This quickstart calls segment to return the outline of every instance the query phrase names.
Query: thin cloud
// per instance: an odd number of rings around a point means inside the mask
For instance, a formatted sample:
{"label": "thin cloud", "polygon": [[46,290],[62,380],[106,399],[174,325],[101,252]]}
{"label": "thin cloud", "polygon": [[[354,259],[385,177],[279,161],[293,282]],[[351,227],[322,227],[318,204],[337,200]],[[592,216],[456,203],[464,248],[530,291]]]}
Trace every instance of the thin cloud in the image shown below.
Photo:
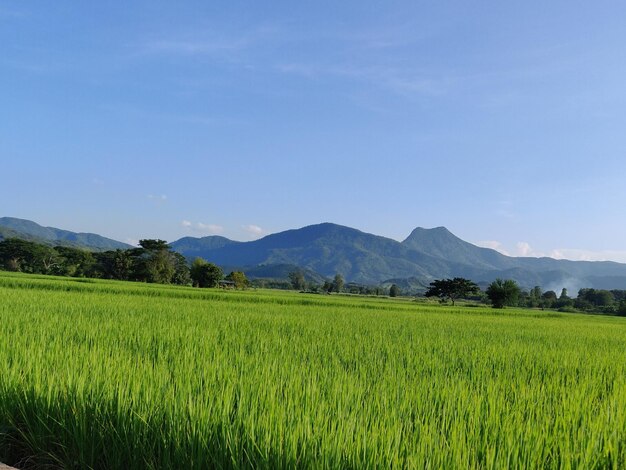
{"label": "thin cloud", "polygon": [[246,46],[247,42],[243,37],[229,41],[225,40],[167,40],[161,39],[147,42],[142,45],[142,50],[147,53],[191,56],[220,54],[226,52],[231,52],[243,49]]}
{"label": "thin cloud", "polygon": [[149,194],[147,197],[148,199],[159,202],[163,202],[167,201],[168,197],[164,194],[158,195]]}
{"label": "thin cloud", "polygon": [[626,263],[626,251],[612,250],[605,250],[597,251],[578,249],[562,248],[558,248],[551,251],[550,257],[557,259],[565,259],[577,261],[612,261]]}
{"label": "thin cloud", "polygon": [[258,238],[266,234],[267,232],[263,229],[260,227],[256,225],[251,224],[249,225],[245,225],[242,227],[244,231],[248,233],[250,235],[256,238]]}
{"label": "thin cloud", "polygon": [[190,231],[204,234],[215,235],[223,233],[224,227],[220,225],[214,224],[207,224],[200,222],[193,223],[193,222],[186,220],[181,221],[181,226]]}
{"label": "thin cloud", "polygon": [[574,261],[610,261],[626,263],[626,251],[614,250],[602,250],[598,251],[590,250],[566,248],[555,248],[546,253],[535,249],[527,242],[517,242],[514,249],[507,249],[502,242],[492,240],[474,242],[478,246],[493,249],[507,256],[520,257],[549,257],[555,259],[562,259]]}
{"label": "thin cloud", "polygon": [[438,96],[446,94],[452,82],[446,78],[432,78],[420,72],[379,66],[364,67],[355,65],[333,65],[298,63],[287,63],[276,66],[278,71],[287,74],[297,75],[312,79],[327,76],[345,78],[370,84],[386,89],[400,95],[409,96],[419,95],[424,96]]}
{"label": "thin cloud", "polygon": [[510,256],[510,253],[505,249],[504,248],[502,243],[498,241],[488,240],[484,241],[479,241],[475,243],[477,246],[485,248],[489,248],[497,251],[507,256]]}
{"label": "thin cloud", "polygon": [[209,33],[205,31],[199,31],[188,33],[147,39],[135,46],[141,54],[150,55],[164,55],[186,57],[197,57],[201,56],[212,57],[221,57],[232,59],[233,55],[244,51],[256,45],[275,33],[275,28],[263,26],[250,30],[243,30],[236,34],[227,33],[222,31],[213,31]]}

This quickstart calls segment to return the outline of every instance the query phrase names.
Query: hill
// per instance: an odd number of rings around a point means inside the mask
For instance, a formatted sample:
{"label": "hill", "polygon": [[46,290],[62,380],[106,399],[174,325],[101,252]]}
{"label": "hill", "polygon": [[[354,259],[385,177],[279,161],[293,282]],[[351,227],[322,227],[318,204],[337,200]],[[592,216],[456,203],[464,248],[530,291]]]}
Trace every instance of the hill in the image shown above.
{"label": "hill", "polygon": [[51,227],[44,227],[34,222],[29,220],[10,217],[2,217],[0,220],[0,239],[14,238],[18,238],[50,245],[59,245],[90,249],[90,250],[101,251],[117,249],[127,249],[132,247],[130,245],[95,234],[91,233],[78,233]]}
{"label": "hill", "polygon": [[626,288],[626,264],[610,262],[593,262],[558,260],[550,258],[510,257],[491,249],[479,247],[460,239],[443,227],[428,229],[418,227],[402,242],[331,223],[323,223],[269,235],[252,242],[234,242],[223,237],[185,238],[170,245],[185,256],[199,256],[221,265],[245,270],[255,269],[259,266],[288,265],[299,266],[329,278],[340,272],[347,281],[368,284],[384,283],[390,280],[411,279],[410,284],[414,286],[425,286],[433,279],[458,276],[466,277],[483,284],[498,277],[514,279],[524,287],[540,285],[547,289],[559,289],[563,287],[573,290],[583,287],[608,288]]}

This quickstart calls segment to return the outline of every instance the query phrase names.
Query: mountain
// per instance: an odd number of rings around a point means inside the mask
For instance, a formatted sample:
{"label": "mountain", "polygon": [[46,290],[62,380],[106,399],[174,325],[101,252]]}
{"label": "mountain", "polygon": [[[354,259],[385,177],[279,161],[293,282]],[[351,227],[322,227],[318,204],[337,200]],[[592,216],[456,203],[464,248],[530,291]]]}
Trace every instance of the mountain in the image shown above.
{"label": "mountain", "polygon": [[170,244],[171,248],[175,251],[185,254],[186,257],[192,259],[196,257],[203,257],[204,254],[212,250],[221,248],[228,245],[240,243],[221,236],[209,236],[201,238],[184,237]]}
{"label": "mountain", "polygon": [[23,219],[8,217],[0,217],[0,239],[14,238],[18,238],[50,245],[59,245],[83,248],[99,251],[118,249],[127,249],[132,247],[130,245],[95,234],[91,233],[77,233],[51,227],[44,227],[32,221]]}
{"label": "mountain", "polygon": [[331,223],[323,223],[269,235],[252,242],[235,242],[221,237],[185,238],[171,244],[173,248],[188,257],[199,256],[230,269],[255,270],[262,266],[266,270],[273,266],[298,266],[329,278],[340,272],[347,281],[365,284],[398,283],[403,279],[412,286],[426,286],[434,279],[458,276],[468,278],[482,284],[489,282],[498,277],[514,279],[524,287],[542,286],[546,289],[556,290],[566,287],[571,291],[583,287],[608,288],[626,288],[626,264],[610,262],[592,262],[557,260],[551,258],[509,257],[491,249],[479,247],[460,239],[443,227],[429,229],[417,228],[402,242]]}
{"label": "mountain", "polygon": [[[340,273],[348,280],[361,283],[377,283],[382,280],[394,277],[409,277],[417,275],[423,278],[429,278],[431,271],[448,271],[451,263],[408,248],[396,241],[383,237],[365,233],[352,228],[329,223],[324,223],[270,235],[256,241],[248,242],[230,243],[218,248],[204,250],[198,249],[191,251],[195,256],[200,256],[220,265],[248,268],[264,265],[285,264],[299,266],[328,277]],[[204,239],[198,239],[198,246],[207,243]],[[175,241],[171,246],[176,250],[180,245]],[[183,255],[188,256],[189,250],[179,250]],[[190,240],[184,241],[189,247]]]}
{"label": "mountain", "polygon": [[[565,286],[572,294],[582,287],[609,289],[626,289],[626,264],[611,262],[597,262],[558,260],[550,258],[510,257],[491,249],[476,246],[457,237],[444,227],[429,229],[418,227],[402,242],[331,223],[323,223],[269,235],[251,242],[240,242],[217,236],[199,238],[185,237],[169,244],[173,249],[190,259],[201,257],[220,265],[228,272],[232,270],[244,270],[250,278],[286,279],[291,271],[301,268],[310,282],[322,282],[338,273],[342,274],[346,281],[374,285],[398,284],[404,289],[424,290],[432,280],[458,276],[471,279],[483,286],[498,277],[514,279],[524,287],[529,288],[537,285],[557,291]],[[128,249],[132,246],[91,233],[78,233],[50,227],[44,227],[32,221],[3,216],[0,220],[0,240],[15,237],[50,245],[61,245],[86,248],[93,250]]]}

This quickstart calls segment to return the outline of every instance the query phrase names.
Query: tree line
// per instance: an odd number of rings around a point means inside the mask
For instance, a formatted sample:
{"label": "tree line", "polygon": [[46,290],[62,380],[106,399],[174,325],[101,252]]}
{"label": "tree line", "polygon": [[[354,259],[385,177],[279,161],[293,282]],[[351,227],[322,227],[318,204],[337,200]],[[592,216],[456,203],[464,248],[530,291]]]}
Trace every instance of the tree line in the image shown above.
{"label": "tree line", "polygon": [[93,252],[72,247],[58,246],[53,247],[17,238],[10,238],[0,242],[0,267],[6,270],[25,273],[94,278],[203,287],[214,287],[224,280],[234,287],[241,288],[248,286],[248,280],[243,272],[235,271],[225,276],[220,267],[198,257],[190,266],[184,256],[172,250],[165,240],[153,239],[139,240],[139,247],[124,250],[120,249],[98,252]]}
{"label": "tree line", "polygon": [[[289,281],[267,280],[256,280],[250,283],[242,271],[234,271],[225,276],[221,267],[197,257],[190,265],[184,256],[172,250],[165,240],[153,239],[140,240],[139,247],[123,250],[119,249],[99,252],[64,246],[51,246],[15,238],[0,241],[0,268],[11,271],[62,276],[83,277],[203,287],[216,287],[221,283],[236,288],[244,288],[250,285],[262,287],[289,288],[301,291],[324,293],[341,292],[365,295],[387,295],[394,297],[403,294],[395,283],[389,288],[378,286],[365,286],[354,283],[346,283],[342,275],[338,274],[321,284],[306,282],[304,270],[297,270],[288,274]],[[554,290],[543,291],[540,285],[525,291],[512,279],[496,279],[483,292],[472,280],[457,278],[436,280],[430,283],[425,295],[454,303],[458,299],[467,299],[490,304],[497,309],[509,306],[620,315],[626,315],[626,290],[609,290],[589,288],[581,288],[575,297],[570,297],[566,288],[562,289],[559,296]]]}
{"label": "tree line", "polygon": [[425,294],[426,297],[437,297],[444,301],[451,301],[453,305],[457,299],[469,299],[489,303],[495,308],[503,308],[507,306],[529,308],[554,309],[564,312],[585,312],[626,316],[626,290],[608,290],[589,288],[581,288],[578,292],[576,298],[569,297],[567,288],[563,288],[558,296],[553,290],[543,291],[539,285],[527,291],[520,288],[516,281],[509,279],[497,279],[490,284],[483,293],[473,281],[462,278],[436,280],[431,283]]}

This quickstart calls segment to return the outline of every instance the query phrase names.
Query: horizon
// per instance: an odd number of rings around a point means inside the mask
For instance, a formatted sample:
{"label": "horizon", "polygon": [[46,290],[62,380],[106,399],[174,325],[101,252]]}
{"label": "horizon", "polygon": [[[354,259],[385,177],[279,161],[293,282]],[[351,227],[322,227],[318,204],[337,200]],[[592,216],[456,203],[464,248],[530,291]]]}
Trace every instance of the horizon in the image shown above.
{"label": "horizon", "polygon": [[458,1],[443,4],[422,2],[364,5],[358,2],[306,5],[278,2],[269,6],[243,2],[215,5],[196,1],[172,5],[143,1],[125,6],[7,1],[0,5],[0,92],[5,118],[0,126],[0,150],[5,178],[0,186],[0,212],[48,226],[100,235],[132,244],[143,238],[176,239],[217,235],[244,242],[325,219],[401,242],[416,226],[444,226],[463,240],[509,255],[577,260],[626,262],[626,223],[618,218],[626,192],[622,180],[626,170],[626,66],[623,60],[626,31],[620,21],[626,6],[619,2],[571,7],[570,2],[471,5]]}
{"label": "horizon", "polygon": [[[427,227],[417,226],[413,229],[403,239],[396,239],[357,228],[334,222],[325,221],[279,231],[265,234],[251,240],[239,240],[218,235],[201,235],[197,236],[191,235],[184,235],[178,238],[171,240],[164,240],[169,244],[173,243],[185,238],[199,239],[209,237],[219,237],[240,243],[252,242],[273,235],[287,231],[295,231],[304,229],[310,227],[328,224],[350,229],[371,235],[383,237],[401,243],[416,230],[420,229],[428,231],[443,229],[449,232],[450,234],[464,242],[466,242],[481,248],[491,249],[505,256],[516,258],[522,257],[539,258],[550,258],[558,260],[598,262],[606,262],[606,261],[626,264],[626,261],[619,261],[608,259],[575,259],[559,257],[560,253],[555,256],[551,256],[554,254],[528,255],[529,256],[510,254],[503,250],[479,244],[475,242],[469,241],[456,234],[443,225],[431,227]],[[4,217],[30,221],[35,223],[45,228],[61,230],[68,230],[64,228],[51,225],[45,225],[40,224],[36,221],[9,216],[4,216],[0,215],[0,219]],[[132,246],[139,246],[139,240],[144,239],[163,239],[157,236],[152,237],[142,237],[134,243],[124,242]],[[81,234],[91,234],[105,236],[101,234],[89,231],[77,230],[76,233]],[[110,238],[115,241],[122,241],[114,238]]]}

